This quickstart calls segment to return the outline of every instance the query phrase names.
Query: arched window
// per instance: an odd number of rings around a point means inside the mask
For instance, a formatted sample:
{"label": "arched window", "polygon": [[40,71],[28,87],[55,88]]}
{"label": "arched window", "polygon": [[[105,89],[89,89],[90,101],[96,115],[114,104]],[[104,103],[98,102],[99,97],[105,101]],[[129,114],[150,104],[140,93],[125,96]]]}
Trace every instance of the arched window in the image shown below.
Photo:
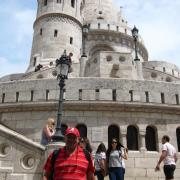
{"label": "arched window", "polygon": [[73,7],[74,9],[75,5],[75,0],[71,0],[71,7]]}
{"label": "arched window", "polygon": [[148,151],[157,151],[157,145],[156,136],[156,132],[154,128],[150,126],[149,125],[146,129],[146,136],[145,137],[146,147]]}
{"label": "arched window", "polygon": [[127,132],[127,146],[129,150],[138,150],[138,132],[137,128],[131,125],[129,127],[128,125]]}
{"label": "arched window", "polygon": [[178,129],[177,127],[176,134],[177,142],[178,152],[180,152],[180,126]]}
{"label": "arched window", "polygon": [[65,134],[65,132],[68,126],[66,124],[62,124],[61,127],[61,131],[64,136]]}
{"label": "arched window", "polygon": [[87,137],[87,127],[85,125],[81,124],[77,125],[76,127],[79,131],[81,137]]}
{"label": "arched window", "polygon": [[108,129],[108,144],[110,145],[112,139],[115,138],[118,140],[119,140],[119,133],[120,135],[119,131],[119,127],[116,125],[110,125]]}

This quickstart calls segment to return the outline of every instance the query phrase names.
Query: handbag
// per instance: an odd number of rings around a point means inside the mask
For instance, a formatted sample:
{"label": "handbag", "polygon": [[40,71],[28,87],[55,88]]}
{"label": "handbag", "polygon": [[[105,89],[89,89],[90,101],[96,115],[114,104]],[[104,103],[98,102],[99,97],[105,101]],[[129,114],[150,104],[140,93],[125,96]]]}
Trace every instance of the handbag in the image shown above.
{"label": "handbag", "polygon": [[97,161],[100,167],[101,171],[101,173],[103,176],[104,177],[107,175],[106,170],[105,163],[103,161],[105,160],[100,160],[102,161]]}

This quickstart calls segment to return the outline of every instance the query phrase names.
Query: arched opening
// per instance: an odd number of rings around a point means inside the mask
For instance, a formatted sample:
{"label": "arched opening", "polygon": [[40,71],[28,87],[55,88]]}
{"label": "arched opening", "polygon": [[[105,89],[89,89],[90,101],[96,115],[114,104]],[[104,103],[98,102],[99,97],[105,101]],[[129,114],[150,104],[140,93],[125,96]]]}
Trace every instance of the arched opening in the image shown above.
{"label": "arched opening", "polygon": [[86,125],[82,124],[80,124],[75,127],[79,130],[80,136],[81,137],[87,137],[87,129]]}
{"label": "arched opening", "polygon": [[102,51],[114,51],[112,47],[105,44],[99,44],[91,48],[91,50],[89,52],[89,56],[92,56]]}
{"label": "arched opening", "polygon": [[119,127],[116,125],[110,125],[108,129],[108,145],[112,144],[111,143],[111,141],[113,138],[117,138],[115,139],[119,140],[120,132]]}
{"label": "arched opening", "polygon": [[176,134],[177,142],[178,152],[180,152],[180,127],[176,129]]}
{"label": "arched opening", "polygon": [[138,131],[136,127],[131,125],[129,127],[128,125],[127,132],[127,146],[129,150],[138,150],[138,146],[139,148],[138,143]]}
{"label": "arched opening", "polygon": [[146,128],[145,142],[146,144],[146,149],[149,151],[157,151],[157,143],[156,139],[157,135],[156,137],[156,131],[153,127],[149,126]]}
{"label": "arched opening", "polygon": [[61,127],[61,131],[64,136],[65,134],[65,132],[68,127],[66,124],[62,124]]}

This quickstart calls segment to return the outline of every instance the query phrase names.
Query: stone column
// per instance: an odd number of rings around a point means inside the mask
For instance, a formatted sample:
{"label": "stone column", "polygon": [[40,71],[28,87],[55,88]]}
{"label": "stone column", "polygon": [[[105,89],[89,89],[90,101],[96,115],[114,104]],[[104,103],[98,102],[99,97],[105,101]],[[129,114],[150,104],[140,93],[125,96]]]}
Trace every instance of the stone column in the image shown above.
{"label": "stone column", "polygon": [[127,147],[127,127],[121,127],[121,129],[119,130],[121,130],[122,144],[124,147]]}
{"label": "stone column", "polygon": [[80,77],[84,77],[85,70],[86,60],[87,62],[87,57],[86,56],[82,56],[80,59],[80,68],[79,75]]}
{"label": "stone column", "polygon": [[144,78],[143,77],[142,66],[142,62],[140,60],[136,60],[135,63],[136,63],[137,75],[137,79],[139,80],[143,80]]}
{"label": "stone column", "polygon": [[147,149],[146,148],[145,139],[146,131],[140,131],[140,151],[146,151]]}

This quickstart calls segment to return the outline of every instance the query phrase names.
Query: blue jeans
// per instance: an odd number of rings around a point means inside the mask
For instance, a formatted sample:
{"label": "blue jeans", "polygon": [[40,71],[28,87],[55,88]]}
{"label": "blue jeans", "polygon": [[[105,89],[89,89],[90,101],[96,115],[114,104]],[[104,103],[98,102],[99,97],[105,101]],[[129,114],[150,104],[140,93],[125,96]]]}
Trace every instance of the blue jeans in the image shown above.
{"label": "blue jeans", "polygon": [[104,178],[101,172],[102,171],[96,171],[97,179],[100,180],[104,180]]}
{"label": "blue jeans", "polygon": [[109,170],[109,179],[112,180],[123,180],[124,179],[123,174],[123,168],[121,167],[110,167]]}

